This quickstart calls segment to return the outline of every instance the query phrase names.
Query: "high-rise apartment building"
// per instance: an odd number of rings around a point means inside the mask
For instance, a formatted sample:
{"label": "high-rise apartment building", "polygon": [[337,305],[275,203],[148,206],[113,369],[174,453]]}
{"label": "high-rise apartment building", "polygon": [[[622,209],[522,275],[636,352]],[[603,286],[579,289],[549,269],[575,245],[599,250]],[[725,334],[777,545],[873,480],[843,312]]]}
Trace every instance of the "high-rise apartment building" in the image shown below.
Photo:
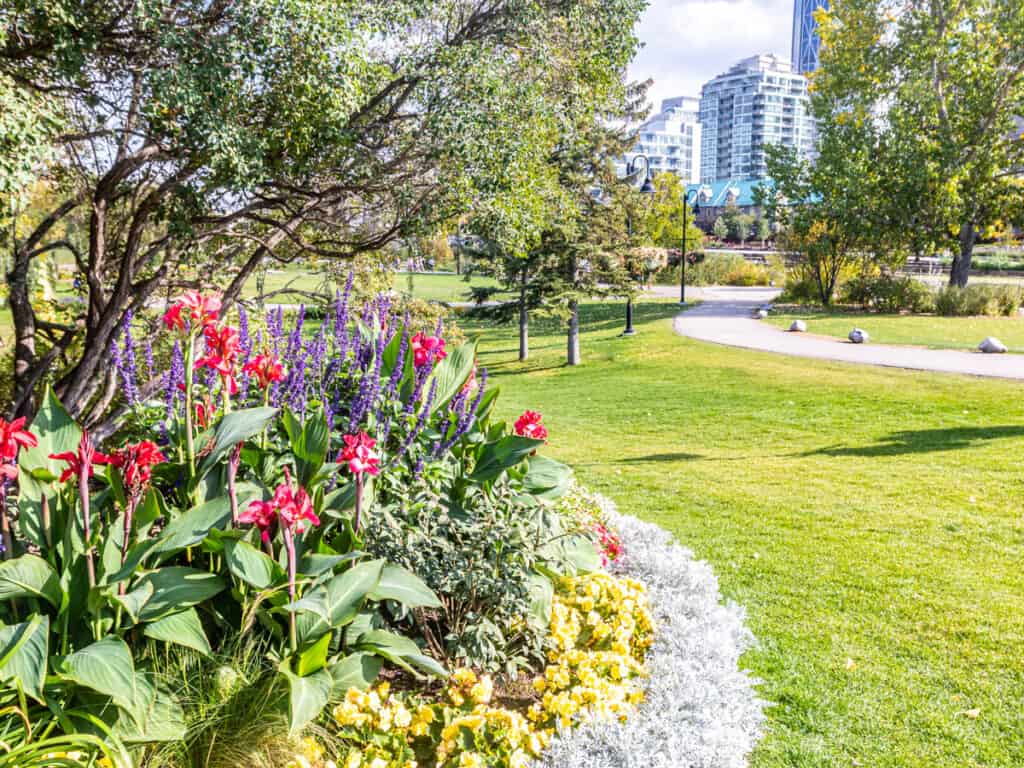
{"label": "high-rise apartment building", "polygon": [[816,70],[819,64],[819,58],[820,38],[818,32],[818,26],[813,14],[820,7],[829,8],[829,0],[794,0],[791,58],[795,70],[801,74],[807,74]]}
{"label": "high-rise apartment building", "polygon": [[806,77],[793,71],[789,62],[774,55],[760,55],[743,60],[703,86],[699,113],[701,136],[700,181],[707,184],[730,179],[741,180],[767,178],[765,147],[769,145],[793,146],[802,156],[813,156],[815,149],[815,123],[809,112],[809,100]]}
{"label": "high-rise apartment building", "polygon": [[636,144],[632,152],[627,155],[627,160],[641,153],[649,158],[651,174],[671,172],[680,176],[686,184],[699,180],[700,166],[701,130],[698,120],[700,102],[697,98],[682,96],[662,101],[660,112],[641,126],[638,131]]}

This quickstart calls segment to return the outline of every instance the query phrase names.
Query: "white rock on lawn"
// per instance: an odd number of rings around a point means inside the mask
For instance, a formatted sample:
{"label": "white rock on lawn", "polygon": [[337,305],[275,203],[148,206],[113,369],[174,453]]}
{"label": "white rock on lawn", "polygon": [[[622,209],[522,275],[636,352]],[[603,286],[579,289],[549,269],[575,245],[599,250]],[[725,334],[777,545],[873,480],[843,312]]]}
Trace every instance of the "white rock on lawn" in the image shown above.
{"label": "white rock on lawn", "polygon": [[789,331],[794,332],[807,332],[807,325],[805,321],[797,319],[793,321],[789,328]]}
{"label": "white rock on lawn", "polygon": [[870,339],[869,333],[859,328],[854,328],[850,333],[848,337],[851,342],[855,344],[867,343]]}
{"label": "white rock on lawn", "polygon": [[624,722],[599,722],[559,734],[539,763],[549,768],[746,768],[748,755],[761,736],[764,703],[757,697],[754,679],[738,668],[739,656],[754,643],[754,637],[744,625],[744,609],[731,602],[723,603],[712,568],[674,541],[669,533],[657,526],[617,512],[611,502],[604,499],[609,520],[620,532],[626,558],[617,570],[646,583],[656,626],[656,641],[647,659],[646,701]]}
{"label": "white rock on lawn", "polygon": [[984,353],[1005,353],[1008,351],[1006,346],[1001,341],[994,337],[988,336],[979,344],[978,349]]}

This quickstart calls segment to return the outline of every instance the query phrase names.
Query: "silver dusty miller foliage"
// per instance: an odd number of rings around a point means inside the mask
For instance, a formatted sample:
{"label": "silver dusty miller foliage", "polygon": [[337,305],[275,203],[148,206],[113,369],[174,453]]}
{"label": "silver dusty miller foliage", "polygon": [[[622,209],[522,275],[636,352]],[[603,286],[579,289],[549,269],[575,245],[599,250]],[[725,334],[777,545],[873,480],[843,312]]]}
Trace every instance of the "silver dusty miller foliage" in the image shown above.
{"label": "silver dusty miller foliage", "polygon": [[754,643],[754,637],[744,625],[744,609],[733,603],[723,604],[712,568],[676,542],[663,528],[617,512],[612,501],[601,499],[609,520],[619,531],[626,555],[618,571],[645,583],[656,623],[656,640],[648,656],[645,702],[623,722],[598,722],[559,734],[545,752],[541,764],[549,768],[744,768],[762,729],[764,704],[755,691],[756,681],[738,667],[739,656]]}

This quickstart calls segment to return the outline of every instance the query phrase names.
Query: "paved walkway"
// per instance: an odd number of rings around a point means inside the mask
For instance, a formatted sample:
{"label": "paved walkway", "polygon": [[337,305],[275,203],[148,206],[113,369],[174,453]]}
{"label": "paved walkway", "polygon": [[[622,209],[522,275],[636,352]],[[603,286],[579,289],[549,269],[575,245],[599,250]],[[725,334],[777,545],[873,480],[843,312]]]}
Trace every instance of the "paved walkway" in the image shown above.
{"label": "paved walkway", "polygon": [[702,299],[701,304],[677,316],[674,321],[675,331],[681,335],[714,343],[802,357],[910,369],[1024,380],[1024,355],[1010,354],[985,354],[969,351],[928,349],[920,347],[888,345],[872,343],[857,345],[844,340],[807,333],[791,333],[752,318],[754,311],[762,305],[771,302],[779,293],[778,289],[717,287],[693,290],[692,299]]}

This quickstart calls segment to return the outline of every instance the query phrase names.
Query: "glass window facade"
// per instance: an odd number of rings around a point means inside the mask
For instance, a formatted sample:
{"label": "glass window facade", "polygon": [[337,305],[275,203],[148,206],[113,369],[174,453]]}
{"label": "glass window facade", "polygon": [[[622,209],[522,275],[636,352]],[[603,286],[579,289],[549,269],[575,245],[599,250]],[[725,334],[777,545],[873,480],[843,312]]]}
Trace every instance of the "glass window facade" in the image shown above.
{"label": "glass window facade", "polygon": [[829,8],[829,0],[794,0],[794,11],[791,56],[794,67],[800,74],[807,74],[818,69],[819,59],[820,40],[816,21],[813,14],[820,7]]}
{"label": "glass window facade", "polygon": [[703,85],[699,109],[701,132],[700,157],[700,182],[707,183],[730,179],[767,179],[765,146],[779,144],[796,148],[803,156],[813,156],[816,132],[814,120],[809,113],[809,100],[806,77],[793,71],[789,62],[773,55],[763,55],[742,60],[728,71]]}
{"label": "glass window facade", "polygon": [[660,112],[640,127],[637,134],[637,142],[628,158],[623,159],[620,170],[624,172],[625,160],[642,153],[648,157],[652,173],[674,172],[689,184],[699,179],[701,131],[698,121],[699,101],[696,97],[679,97],[662,101]]}

